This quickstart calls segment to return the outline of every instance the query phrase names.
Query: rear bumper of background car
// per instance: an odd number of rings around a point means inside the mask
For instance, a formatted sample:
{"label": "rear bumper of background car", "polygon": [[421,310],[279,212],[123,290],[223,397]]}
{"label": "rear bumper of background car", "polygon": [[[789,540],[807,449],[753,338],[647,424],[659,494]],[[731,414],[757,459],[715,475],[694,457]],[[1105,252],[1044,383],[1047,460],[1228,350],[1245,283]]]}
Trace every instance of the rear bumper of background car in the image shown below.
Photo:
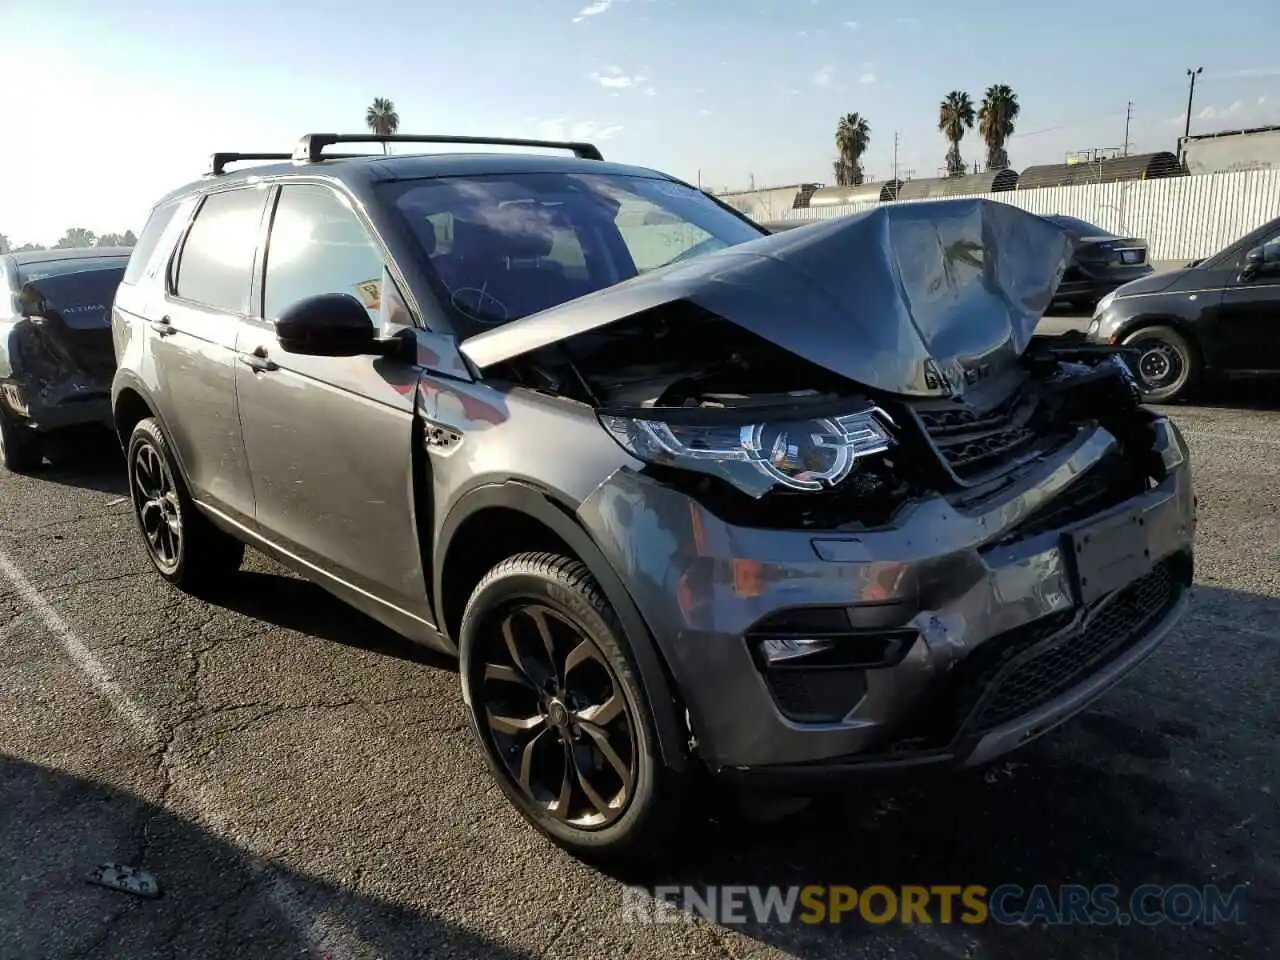
{"label": "rear bumper of background car", "polygon": [[29,377],[15,377],[0,381],[0,404],[11,417],[25,427],[43,432],[49,432],[66,428],[87,425],[111,426],[112,420],[109,385],[103,385],[86,378],[71,378],[57,382],[40,381]]}
{"label": "rear bumper of background car", "polygon": [[[1160,485],[1077,524],[1018,536],[1032,512],[1061,496],[1115,448],[1116,440],[1103,428],[1087,430],[1007,492],[977,510],[961,513],[940,496],[919,502],[893,528],[852,534],[762,530],[730,526],[684,495],[630,470],[616,473],[578,511],[581,520],[622,575],[667,661],[691,721],[698,754],[715,772],[767,781],[801,783],[984,763],[1061,723],[1126,674],[1163,641],[1184,610],[1192,575],[1195,510],[1186,445],[1170,420],[1156,421],[1157,450],[1167,469]],[[762,635],[803,634],[815,610],[841,610],[851,619],[840,643],[879,643],[882,634],[896,651],[868,669],[781,672],[757,654]]]}

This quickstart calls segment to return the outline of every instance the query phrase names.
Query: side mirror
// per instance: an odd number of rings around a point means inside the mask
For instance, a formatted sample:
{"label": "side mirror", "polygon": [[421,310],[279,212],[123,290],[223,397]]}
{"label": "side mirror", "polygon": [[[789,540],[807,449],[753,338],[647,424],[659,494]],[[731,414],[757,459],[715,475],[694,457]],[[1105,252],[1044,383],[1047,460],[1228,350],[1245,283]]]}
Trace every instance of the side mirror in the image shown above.
{"label": "side mirror", "polygon": [[1263,247],[1256,247],[1247,251],[1244,256],[1240,276],[1243,279],[1250,279],[1256,275],[1262,269],[1265,259]]}
{"label": "side mirror", "polygon": [[330,293],[305,298],[292,304],[281,313],[275,324],[277,339],[285,352],[318,356],[348,357],[383,352],[375,335],[375,328],[365,307],[352,295],[340,293]]}

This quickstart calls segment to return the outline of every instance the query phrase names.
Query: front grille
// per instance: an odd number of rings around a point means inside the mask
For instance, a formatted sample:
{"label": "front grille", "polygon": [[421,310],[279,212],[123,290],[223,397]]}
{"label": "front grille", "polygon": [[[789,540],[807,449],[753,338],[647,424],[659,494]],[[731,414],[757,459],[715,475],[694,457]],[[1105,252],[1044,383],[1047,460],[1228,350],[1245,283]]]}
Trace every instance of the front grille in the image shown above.
{"label": "front grille", "polygon": [[1168,560],[1118,592],[1097,602],[1085,617],[1082,628],[1063,630],[1066,625],[1056,617],[1045,628],[1017,632],[986,642],[957,667],[956,680],[971,693],[974,704],[964,725],[973,732],[989,729],[1031,711],[1059,695],[1120,654],[1144,636],[1151,626],[1171,610],[1181,594],[1182,583],[1175,563]]}
{"label": "front grille", "polygon": [[1037,433],[1028,425],[1036,406],[1035,399],[1020,388],[999,404],[986,410],[978,410],[962,404],[919,406],[913,408],[914,415],[941,458],[959,480],[971,480],[987,474],[1016,459],[1036,442]]}

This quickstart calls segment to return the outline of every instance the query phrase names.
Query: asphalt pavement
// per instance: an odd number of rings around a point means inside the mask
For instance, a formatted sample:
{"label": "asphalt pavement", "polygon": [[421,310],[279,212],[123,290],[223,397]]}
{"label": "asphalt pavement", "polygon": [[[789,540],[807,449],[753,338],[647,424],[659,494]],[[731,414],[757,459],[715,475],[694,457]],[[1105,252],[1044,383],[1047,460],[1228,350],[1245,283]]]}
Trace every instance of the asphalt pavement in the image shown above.
{"label": "asphalt pavement", "polygon": [[[1280,946],[1280,818],[1277,811],[1280,729],[1280,401],[1244,394],[1172,411],[1190,439],[1202,514],[1193,612],[1154,657],[1078,719],[985,772],[825,799],[794,818],[761,827],[731,816],[690,823],[670,864],[619,875],[590,868],[557,851],[525,826],[490,781],[467,727],[454,671],[253,552],[226,598],[210,605],[165,587],[149,569],[125,499],[119,456],[81,447],[36,478],[0,473],[0,958],[330,958],[764,958],[1187,958],[1271,956]],[[628,923],[621,912],[626,884],[985,884],[1248,885],[1244,924],[1044,927],[870,924],[855,916],[838,925]],[[163,887],[158,900],[89,885],[86,875],[103,863],[126,863],[152,872]]]}

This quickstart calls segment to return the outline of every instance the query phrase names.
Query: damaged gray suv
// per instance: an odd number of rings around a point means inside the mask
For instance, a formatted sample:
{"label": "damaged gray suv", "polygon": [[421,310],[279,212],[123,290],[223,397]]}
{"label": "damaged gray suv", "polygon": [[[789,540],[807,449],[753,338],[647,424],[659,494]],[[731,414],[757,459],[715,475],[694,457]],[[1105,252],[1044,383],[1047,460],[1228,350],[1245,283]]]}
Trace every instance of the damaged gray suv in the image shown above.
{"label": "damaged gray suv", "polygon": [[[245,543],[264,551],[406,637],[459,657],[462,694],[490,769],[510,801],[540,831],[580,856],[638,854],[681,812],[679,793],[706,778],[800,794],[869,776],[984,764],[1068,719],[1154,651],[1184,612],[1192,579],[1195,512],[1186,444],[1171,421],[1143,407],[1128,367],[1116,350],[1032,336],[1072,251],[1062,228],[1011,206],[969,199],[889,206],[772,235],[697,189],[654,171],[606,163],[591,144],[323,134],[304,137],[292,154],[215,154],[212,172],[157,204],[114,302],[114,411],[139,527],[158,574],[189,591],[234,590]],[[331,149],[355,142],[562,148],[575,157],[518,152],[356,156]],[[231,162],[274,161],[228,173]]]}

